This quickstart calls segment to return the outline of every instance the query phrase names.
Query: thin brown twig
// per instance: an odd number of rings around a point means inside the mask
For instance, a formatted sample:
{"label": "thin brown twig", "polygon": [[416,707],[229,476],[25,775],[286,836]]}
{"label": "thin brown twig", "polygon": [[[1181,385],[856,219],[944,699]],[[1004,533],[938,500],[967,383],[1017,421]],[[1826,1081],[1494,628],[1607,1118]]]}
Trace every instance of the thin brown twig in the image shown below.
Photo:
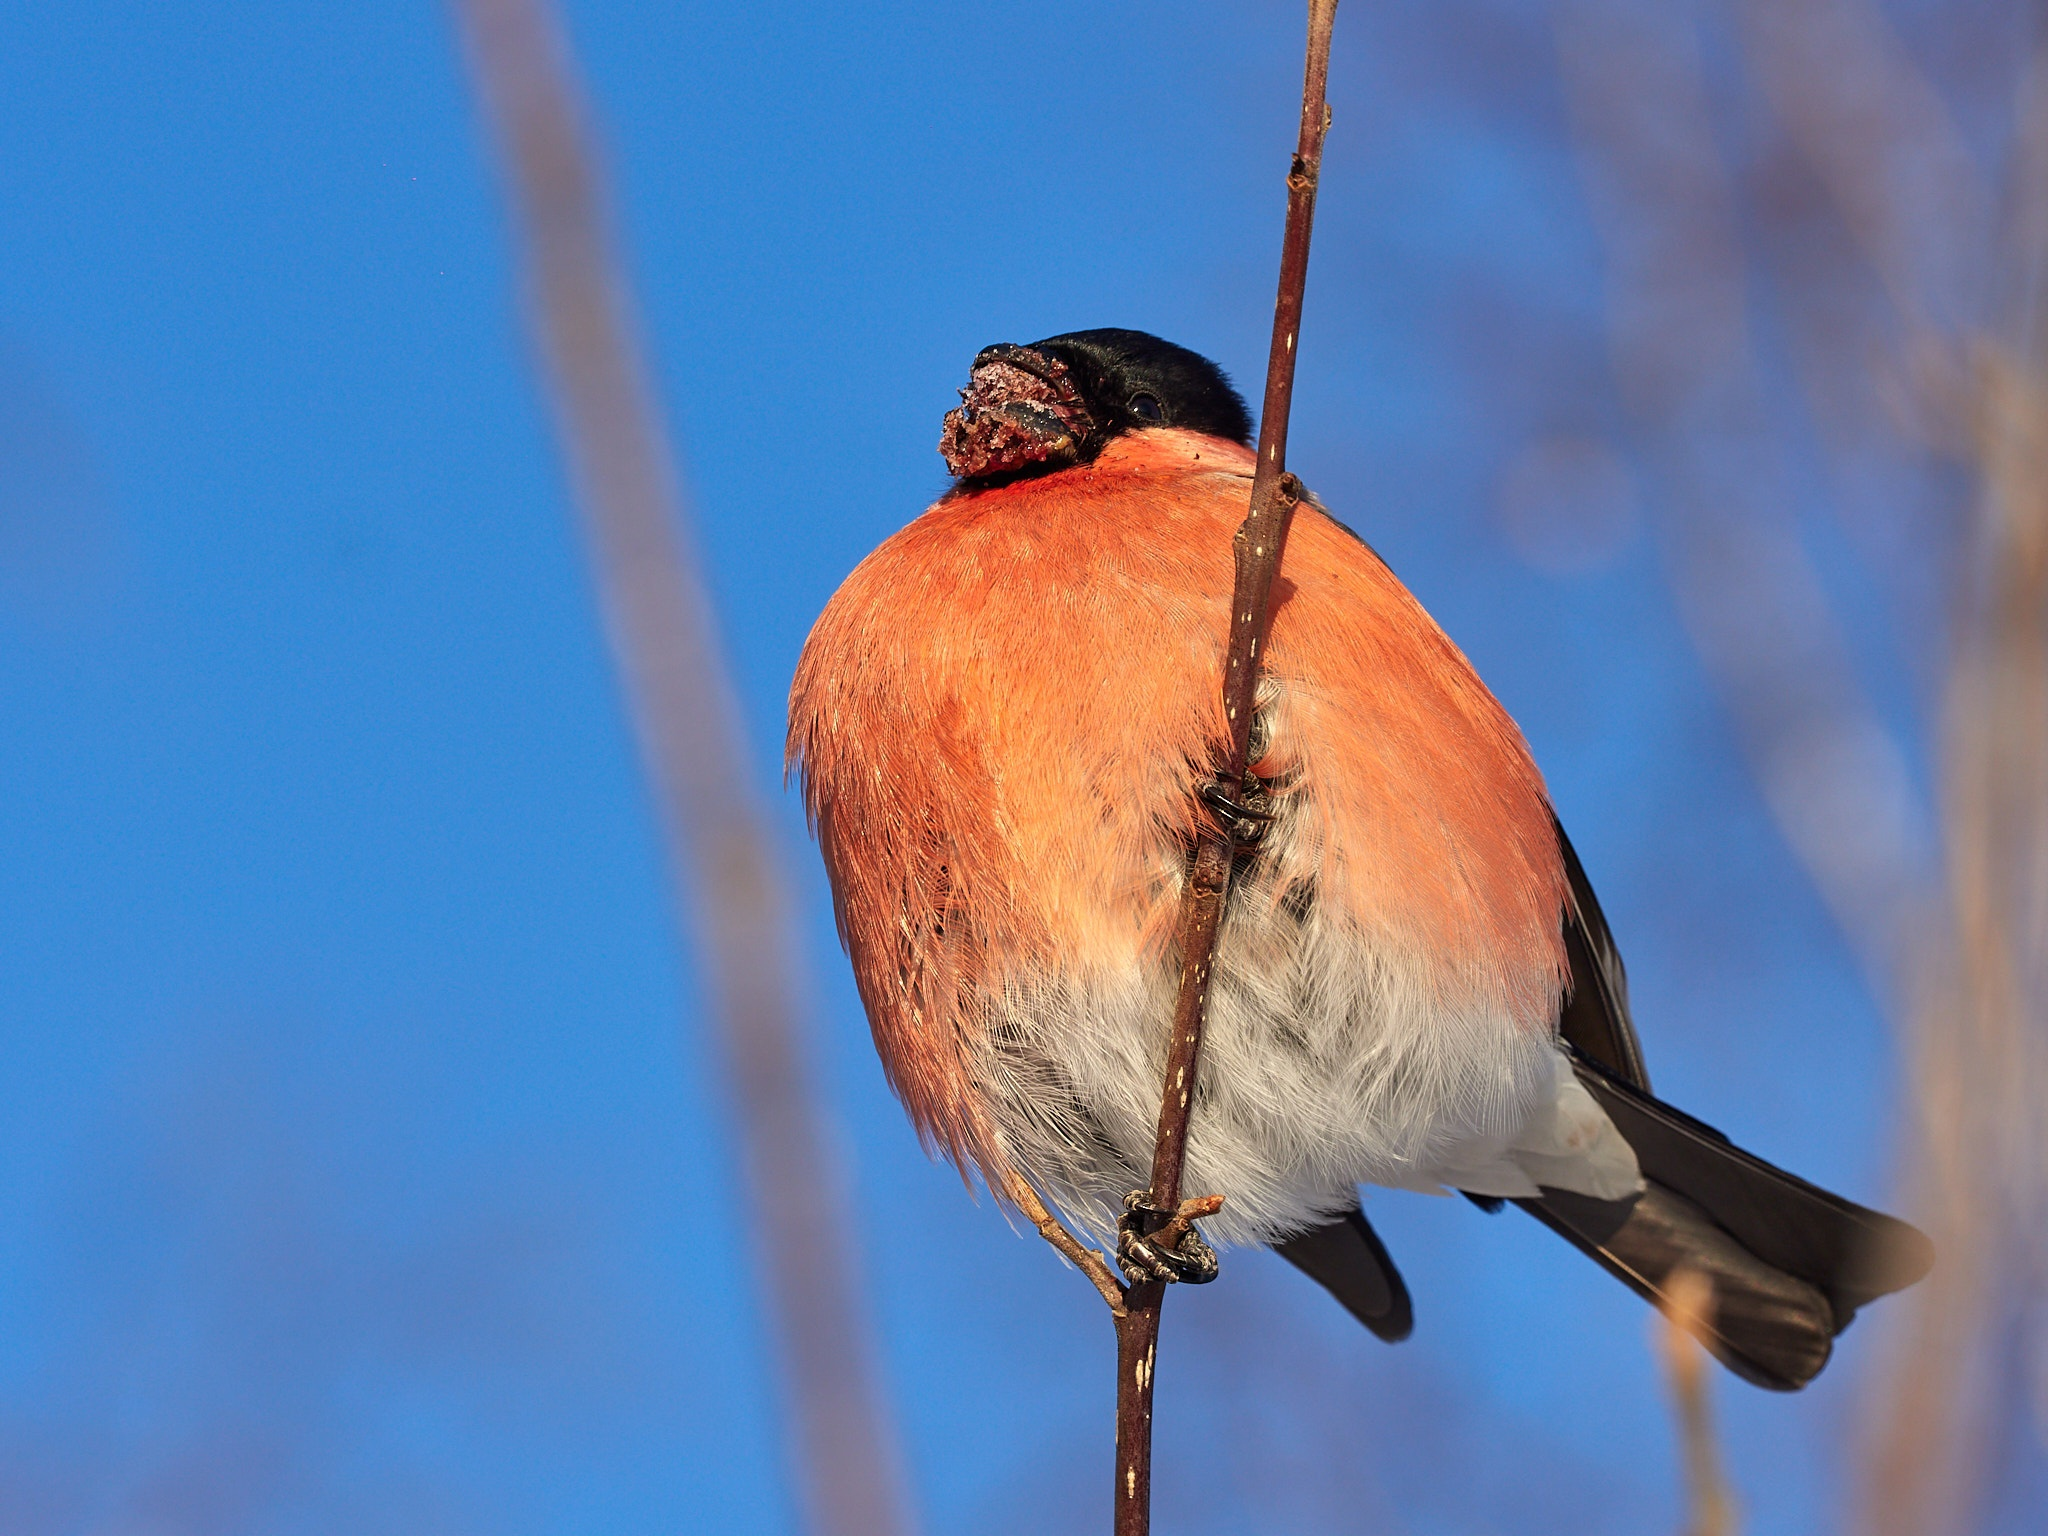
{"label": "thin brown twig", "polygon": [[1121,1316],[1125,1308],[1125,1289],[1102,1255],[1073,1236],[1048,1209],[1035,1189],[1018,1174],[1011,1172],[1004,1177],[1004,1192],[1007,1199],[1031,1221],[1043,1239],[1076,1266],[1095,1286],[1110,1308],[1113,1316]]}
{"label": "thin brown twig", "polygon": [[1722,1469],[1708,1395],[1706,1357],[1701,1341],[1712,1320],[1713,1290],[1710,1278],[1692,1269],[1674,1273],[1665,1287],[1664,1311],[1656,1329],[1678,1423],[1688,1491],[1686,1536],[1733,1536],[1736,1528],[1733,1503]]}
{"label": "thin brown twig", "polygon": [[790,981],[798,948],[778,865],[743,765],[749,760],[708,600],[687,543],[679,472],[660,420],[622,265],[614,248],[598,151],[564,32],[548,0],[452,0],[509,186],[536,341],[587,539],[595,584],[667,845],[671,871],[707,969],[734,1095],[767,1308],[781,1343],[794,1446],[811,1529],[829,1536],[895,1536],[909,1528],[891,1424],[873,1371],[865,1316],[849,1266],[854,1244],[802,1056]]}
{"label": "thin brown twig", "polygon": [[1224,1196],[1210,1195],[1190,1198],[1181,1201],[1173,1215],[1152,1236],[1156,1244],[1169,1249],[1176,1248],[1197,1221],[1216,1214],[1224,1204]]}
{"label": "thin brown twig", "polygon": [[[1310,0],[1301,116],[1297,147],[1287,176],[1288,208],[1250,511],[1234,538],[1235,578],[1223,690],[1229,741],[1214,780],[1226,796],[1237,798],[1246,774],[1260,665],[1259,650],[1270,620],[1270,595],[1302,487],[1285,469],[1286,445],[1315,200],[1329,115],[1326,98],[1330,44],[1337,0]],[[1158,1224],[1149,1235],[1177,1243],[1191,1221],[1220,1207],[1220,1197],[1203,1197],[1184,1206],[1179,1194],[1197,1080],[1206,998],[1237,833],[1230,818],[1197,816],[1201,831],[1182,899],[1178,930],[1181,976],[1168,1047],[1147,1204]],[[1146,1536],[1150,1523],[1153,1382],[1164,1284],[1151,1280],[1130,1286],[1114,1316],[1118,1346],[1116,1460],[1113,1529],[1117,1536]]]}

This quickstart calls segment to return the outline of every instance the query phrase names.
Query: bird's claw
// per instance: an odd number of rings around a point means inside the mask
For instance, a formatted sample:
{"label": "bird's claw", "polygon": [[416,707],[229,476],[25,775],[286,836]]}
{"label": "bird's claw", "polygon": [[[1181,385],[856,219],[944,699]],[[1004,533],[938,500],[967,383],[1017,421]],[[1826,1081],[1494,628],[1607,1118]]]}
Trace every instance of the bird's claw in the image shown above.
{"label": "bird's claw", "polygon": [[[1138,1189],[1124,1199],[1124,1214],[1118,1225],[1118,1263],[1131,1285],[1160,1281],[1202,1285],[1217,1279],[1219,1268],[1217,1254],[1189,1221],[1176,1220],[1176,1213],[1151,1205],[1148,1191]],[[1179,1228],[1175,1233],[1161,1230],[1170,1227]]]}
{"label": "bird's claw", "polygon": [[1263,800],[1264,796],[1255,793],[1240,800],[1223,782],[1212,780],[1201,785],[1197,792],[1200,798],[1229,829],[1234,839],[1240,842],[1255,842],[1274,818],[1274,813],[1245,802],[1255,798]]}

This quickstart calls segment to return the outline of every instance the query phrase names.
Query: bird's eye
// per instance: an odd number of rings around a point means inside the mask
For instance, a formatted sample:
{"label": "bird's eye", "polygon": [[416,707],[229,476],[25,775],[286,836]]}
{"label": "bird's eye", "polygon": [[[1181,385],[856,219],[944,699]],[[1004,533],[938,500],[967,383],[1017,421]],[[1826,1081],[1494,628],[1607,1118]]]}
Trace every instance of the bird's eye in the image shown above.
{"label": "bird's eye", "polygon": [[1153,394],[1140,392],[1130,399],[1129,408],[1133,414],[1147,421],[1159,422],[1164,420],[1165,413],[1161,403]]}

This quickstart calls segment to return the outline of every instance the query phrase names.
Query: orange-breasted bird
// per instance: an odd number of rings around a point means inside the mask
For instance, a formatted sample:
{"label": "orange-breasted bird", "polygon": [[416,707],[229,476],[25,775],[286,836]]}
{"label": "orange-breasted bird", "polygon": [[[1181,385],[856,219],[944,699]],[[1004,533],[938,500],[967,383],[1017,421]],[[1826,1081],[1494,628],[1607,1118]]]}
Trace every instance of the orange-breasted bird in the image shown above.
{"label": "orange-breasted bird", "polygon": [[[1141,332],[1109,329],[984,349],[940,440],[955,485],[853,571],[813,628],[793,681],[788,738],[881,1061],[922,1137],[999,1192],[1016,1175],[1140,1275],[1206,1279],[1214,1263],[1199,1238],[1169,1253],[1136,1241],[1123,1211],[1149,1168],[1178,972],[1174,920],[1226,725],[1220,698],[1236,531],[1254,472],[1248,411],[1222,371],[1200,355]],[[1359,1185],[1465,1193],[1490,1210],[1513,1200],[1652,1301],[1681,1267],[1713,1282],[1710,1349],[1741,1377],[1780,1390],[1812,1380],[1858,1307],[1923,1275],[1933,1255],[1920,1232],[1780,1171],[1651,1095],[1615,944],[1517,727],[1450,640],[1365,541],[1313,503],[1298,512],[1277,583],[1246,798],[1255,816],[1232,873],[1215,961],[1183,1186],[1226,1197],[1208,1230],[1221,1241],[1274,1246],[1383,1339],[1405,1337],[1413,1317],[1405,1284],[1360,1209]]]}

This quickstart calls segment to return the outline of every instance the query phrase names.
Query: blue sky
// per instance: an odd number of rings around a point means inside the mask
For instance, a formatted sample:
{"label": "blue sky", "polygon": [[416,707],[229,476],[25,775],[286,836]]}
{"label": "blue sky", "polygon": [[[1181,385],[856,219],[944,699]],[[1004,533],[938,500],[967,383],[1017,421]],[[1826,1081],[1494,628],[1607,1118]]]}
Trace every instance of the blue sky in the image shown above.
{"label": "blue sky", "polygon": [[[430,4],[162,7],[75,2],[0,12],[0,860],[0,1518],[14,1532],[781,1532],[793,1529],[718,1080],[519,323],[503,210],[445,14]],[[853,563],[943,487],[937,424],[979,346],[1101,324],[1149,328],[1214,356],[1257,394],[1300,70],[1295,6],[587,4],[568,11],[609,142],[634,273],[755,743],[752,761],[803,894],[817,1058],[860,1209],[874,1312],[926,1529],[1019,1532],[1096,1519],[1107,1479],[1109,1334],[1090,1291],[922,1156],[874,1066],[797,808],[779,786],[782,698],[808,624]],[[1412,0],[1345,8],[1292,440],[1293,466],[1402,572],[1523,724],[1623,943],[1659,1088],[1771,1158],[1873,1202],[1890,1172],[1891,1043],[1850,956],[1774,830],[1674,610],[1627,455],[1615,455],[1598,526],[1525,537],[1512,511],[1548,444],[1612,438],[1599,257],[1566,134],[1540,6]],[[1637,1531],[1675,1523],[1674,1457],[1638,1303],[1527,1220],[1389,1195],[1373,1211],[1417,1293],[1417,1337],[1390,1351],[1265,1255],[1231,1258],[1223,1285],[1173,1300],[1159,1378],[1163,1529]],[[1759,1536],[1830,1528],[1871,1319],[1816,1389],[1787,1399],[1720,1382],[1734,1473]],[[1909,718],[1911,676],[1884,647],[1884,596],[1805,507],[1884,707]]]}

